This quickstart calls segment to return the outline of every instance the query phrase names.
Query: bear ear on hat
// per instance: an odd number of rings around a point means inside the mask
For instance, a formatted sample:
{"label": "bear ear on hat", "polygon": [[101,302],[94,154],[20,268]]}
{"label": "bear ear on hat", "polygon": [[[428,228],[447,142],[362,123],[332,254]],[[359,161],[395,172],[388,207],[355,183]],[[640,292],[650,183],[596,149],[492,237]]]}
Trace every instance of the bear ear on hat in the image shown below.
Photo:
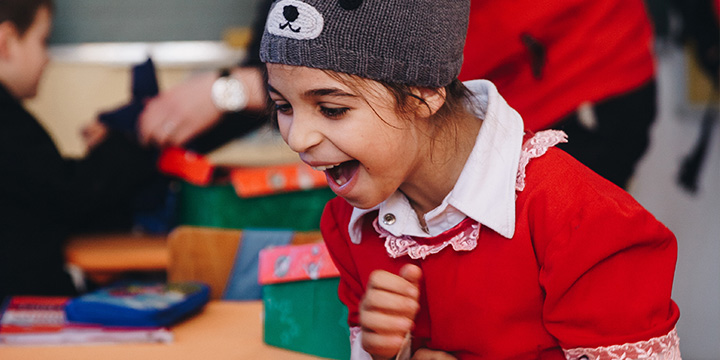
{"label": "bear ear on hat", "polygon": [[363,1],[364,0],[338,0],[338,4],[344,9],[347,10],[354,10],[358,8],[362,5]]}

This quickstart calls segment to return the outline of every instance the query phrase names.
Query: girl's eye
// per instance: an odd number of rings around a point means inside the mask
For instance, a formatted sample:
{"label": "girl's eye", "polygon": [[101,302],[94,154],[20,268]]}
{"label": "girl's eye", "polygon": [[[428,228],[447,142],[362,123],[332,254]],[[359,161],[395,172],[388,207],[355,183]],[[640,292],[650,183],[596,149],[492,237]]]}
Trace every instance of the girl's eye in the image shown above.
{"label": "girl's eye", "polygon": [[290,114],[292,110],[292,106],[291,108],[290,104],[284,103],[275,103],[275,109],[278,113],[285,114]]}
{"label": "girl's eye", "polygon": [[324,116],[335,119],[341,117],[346,114],[349,110],[349,108],[344,107],[338,108],[321,106],[320,109]]}

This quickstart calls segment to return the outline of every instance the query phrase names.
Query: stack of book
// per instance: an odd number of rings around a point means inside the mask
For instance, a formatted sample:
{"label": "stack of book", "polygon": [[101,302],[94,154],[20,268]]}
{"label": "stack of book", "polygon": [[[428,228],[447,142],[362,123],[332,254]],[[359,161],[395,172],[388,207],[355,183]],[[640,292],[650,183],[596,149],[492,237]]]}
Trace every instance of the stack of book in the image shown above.
{"label": "stack of book", "polygon": [[106,288],[76,298],[62,297],[30,296],[16,296],[8,298],[0,309],[0,345],[48,345],[98,343],[154,342],[171,342],[174,336],[168,327],[200,310],[209,299],[209,290],[206,285],[195,283],[176,283],[174,284],[124,284]]}

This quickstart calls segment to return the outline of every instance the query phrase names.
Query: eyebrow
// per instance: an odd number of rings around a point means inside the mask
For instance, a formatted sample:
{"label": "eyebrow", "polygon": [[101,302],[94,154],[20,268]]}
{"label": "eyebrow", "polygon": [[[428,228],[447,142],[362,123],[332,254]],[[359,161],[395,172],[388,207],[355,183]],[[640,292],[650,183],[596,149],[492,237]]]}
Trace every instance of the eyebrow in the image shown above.
{"label": "eyebrow", "polygon": [[[302,95],[305,97],[331,96],[346,97],[352,97],[354,98],[358,96],[350,93],[349,93],[337,88],[322,88],[318,89],[312,89],[307,91]],[[282,96],[280,92],[269,84],[267,84],[268,91],[275,93]]]}
{"label": "eyebrow", "polygon": [[348,93],[340,89],[336,88],[323,88],[319,89],[315,89],[309,90],[304,93],[304,96],[308,97],[321,96],[328,96],[351,97],[357,97],[356,95]]}
{"label": "eyebrow", "polygon": [[279,91],[273,87],[268,83],[266,83],[266,85],[268,92],[272,92],[277,94],[280,95],[282,94]]}

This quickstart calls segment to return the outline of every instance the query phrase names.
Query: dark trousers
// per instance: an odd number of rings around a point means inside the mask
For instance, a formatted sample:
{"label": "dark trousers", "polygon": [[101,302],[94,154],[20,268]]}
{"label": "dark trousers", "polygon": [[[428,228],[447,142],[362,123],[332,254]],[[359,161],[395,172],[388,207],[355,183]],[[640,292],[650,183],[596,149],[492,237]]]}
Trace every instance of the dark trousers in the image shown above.
{"label": "dark trousers", "polygon": [[656,82],[653,80],[634,91],[587,106],[566,117],[553,128],[565,131],[568,136],[568,142],[557,146],[564,150],[597,173],[619,186],[626,189],[628,183],[634,172],[636,165],[647,149],[649,142],[649,131],[656,116],[657,108]]}

